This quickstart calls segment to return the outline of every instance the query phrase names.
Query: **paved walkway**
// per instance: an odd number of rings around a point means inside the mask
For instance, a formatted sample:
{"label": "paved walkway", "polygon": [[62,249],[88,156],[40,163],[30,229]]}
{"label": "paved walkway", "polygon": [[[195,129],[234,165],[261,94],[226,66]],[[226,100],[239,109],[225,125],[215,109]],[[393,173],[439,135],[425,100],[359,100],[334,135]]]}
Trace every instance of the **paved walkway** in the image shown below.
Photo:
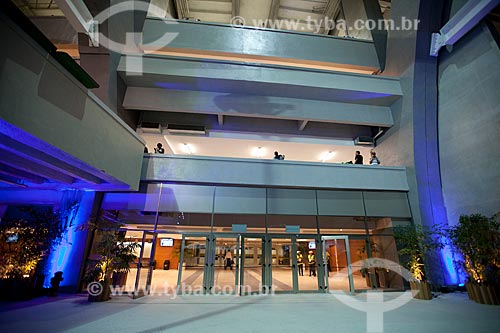
{"label": "paved walkway", "polygon": [[[367,332],[366,314],[344,305],[332,295],[322,294],[309,294],[287,295],[233,297],[229,296],[181,296],[174,299],[158,296],[150,296],[135,300],[121,295],[106,303],[88,303],[85,296],[79,295],[60,297],[56,299],[42,298],[27,302],[11,303],[0,303],[0,332],[164,332],[265,332]],[[384,319],[384,332],[453,333],[500,332],[500,306],[481,305],[470,301],[465,293],[442,294],[431,301],[412,300],[403,306],[385,314]],[[402,295],[402,293],[386,293],[384,297],[392,299]],[[356,301],[366,301],[366,294],[356,295]]]}

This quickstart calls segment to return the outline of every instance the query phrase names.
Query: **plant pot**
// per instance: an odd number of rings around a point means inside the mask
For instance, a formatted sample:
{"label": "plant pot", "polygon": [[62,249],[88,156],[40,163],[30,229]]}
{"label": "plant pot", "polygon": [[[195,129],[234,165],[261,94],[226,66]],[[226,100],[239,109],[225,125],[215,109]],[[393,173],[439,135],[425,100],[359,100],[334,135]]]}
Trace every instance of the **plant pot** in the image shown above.
{"label": "plant pot", "polygon": [[98,281],[101,283],[102,287],[102,291],[101,293],[97,295],[93,295],[89,294],[88,299],[89,302],[100,302],[107,301],[111,299],[110,295],[111,295],[110,285],[111,281],[111,279],[107,279],[103,281]]}
{"label": "plant pot", "polygon": [[372,282],[372,278],[371,280],[372,272],[369,270],[362,272],[362,275],[365,279],[367,287],[372,288],[379,288],[380,286],[379,274],[377,271],[375,274],[375,280],[373,284]]}
{"label": "plant pot", "polygon": [[32,286],[32,281],[28,278],[7,278],[3,279],[0,279],[0,299],[4,300],[13,301],[18,301],[31,299],[35,296],[35,292]]}
{"label": "plant pot", "polygon": [[472,283],[467,283],[466,285],[469,297],[471,299],[476,302],[481,304],[496,305],[500,305],[500,299],[499,294],[498,287],[489,285],[480,285]]}
{"label": "plant pot", "polygon": [[466,287],[467,294],[470,300],[473,300],[471,287],[471,283],[470,282],[466,282],[465,285],[465,289]]}
{"label": "plant pot", "polygon": [[112,285],[115,286],[125,286],[126,284],[127,279],[128,275],[128,272],[113,272],[112,281]]}
{"label": "plant pot", "polygon": [[430,285],[429,283],[422,281],[410,281],[410,286],[414,296],[413,297],[417,299],[426,300],[430,300],[432,299],[432,295]]}

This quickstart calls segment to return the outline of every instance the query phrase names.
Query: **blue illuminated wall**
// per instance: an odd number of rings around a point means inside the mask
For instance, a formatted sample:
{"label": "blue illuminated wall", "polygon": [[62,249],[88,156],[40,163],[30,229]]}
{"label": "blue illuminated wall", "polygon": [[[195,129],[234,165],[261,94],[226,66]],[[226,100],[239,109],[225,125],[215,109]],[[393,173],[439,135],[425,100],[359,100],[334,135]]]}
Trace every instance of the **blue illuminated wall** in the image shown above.
{"label": "blue illuminated wall", "polygon": [[50,286],[50,279],[56,271],[63,271],[64,280],[61,282],[62,291],[76,292],[77,290],[81,268],[84,262],[87,233],[86,231],[77,231],[76,228],[80,225],[86,223],[90,218],[94,203],[95,191],[54,190],[6,189],[0,191],[0,213],[5,213],[8,206],[31,205],[49,206],[59,210],[65,203],[67,194],[73,192],[77,192],[77,196],[79,203],[77,212],[73,221],[73,225],[63,239],[60,245],[56,247],[49,257],[45,273],[46,273],[45,286]]}
{"label": "blue illuminated wall", "polygon": [[88,222],[91,216],[94,201],[95,191],[82,192],[80,203],[71,227],[65,235],[61,243],[52,253],[49,259],[46,275],[45,285],[50,287],[50,278],[58,271],[62,271],[64,280],[59,284],[64,290],[76,292],[77,290],[81,268],[84,263],[85,251],[88,231],[77,231],[79,226]]}
{"label": "blue illuminated wall", "polygon": [[[438,142],[438,88],[437,83],[438,59],[430,56],[430,37],[433,32],[438,31],[443,24],[441,19],[444,8],[444,1],[428,0],[421,0],[420,5],[420,24],[417,36],[414,83],[414,94],[413,98],[414,106],[414,143],[415,165],[418,187],[420,210],[422,217],[422,223],[429,226],[436,225],[448,227],[448,220],[443,199],[440,164],[440,152]],[[450,249],[446,248],[437,252],[430,264],[435,281],[442,285],[455,285],[460,282],[453,264],[453,257]]]}
{"label": "blue illuminated wall", "polygon": [[[437,224],[444,227],[448,226],[448,218],[442,192],[438,119],[439,112],[438,103],[438,59],[429,56],[430,40],[430,33],[438,30],[442,26],[441,15],[443,1],[427,0],[416,1],[412,0],[400,0],[392,4],[391,18],[396,19],[402,17],[420,19],[419,31],[389,31],[387,55],[387,66],[384,74],[400,77],[403,97],[391,106],[395,125],[377,142],[376,150],[386,164],[407,166],[408,183],[410,187],[409,198],[415,223],[430,226]],[[453,264],[453,255],[450,249],[446,248],[441,251],[435,251],[427,264],[432,282],[438,285],[454,285],[460,281]]]}

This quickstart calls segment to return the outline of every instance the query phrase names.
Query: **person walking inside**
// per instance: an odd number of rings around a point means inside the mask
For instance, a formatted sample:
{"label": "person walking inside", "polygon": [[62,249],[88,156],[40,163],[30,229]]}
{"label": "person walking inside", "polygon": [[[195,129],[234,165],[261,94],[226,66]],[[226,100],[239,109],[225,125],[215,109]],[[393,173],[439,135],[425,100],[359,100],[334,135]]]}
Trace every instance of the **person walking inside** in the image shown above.
{"label": "person walking inside", "polygon": [[225,269],[230,268],[231,271],[232,269],[233,260],[232,257],[232,253],[230,249],[229,247],[225,255],[225,261],[224,270],[227,270]]}

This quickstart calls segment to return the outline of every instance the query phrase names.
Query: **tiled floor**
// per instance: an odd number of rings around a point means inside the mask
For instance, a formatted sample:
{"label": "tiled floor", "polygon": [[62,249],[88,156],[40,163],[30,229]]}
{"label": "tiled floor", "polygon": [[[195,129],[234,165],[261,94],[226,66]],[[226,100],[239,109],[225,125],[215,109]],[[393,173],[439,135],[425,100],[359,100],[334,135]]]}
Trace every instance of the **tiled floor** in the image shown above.
{"label": "tiled floor", "polygon": [[[334,294],[282,294],[265,296],[179,296],[175,298],[163,296],[148,296],[134,300],[126,296],[116,297],[106,303],[88,303],[85,296],[61,297],[57,300],[51,299],[40,299],[28,302],[12,304],[0,303],[0,332],[7,332],[175,332],[297,332],[367,332],[367,314],[354,309],[338,300]],[[384,313],[378,327],[371,323],[369,327],[388,332],[424,332],[428,333],[497,332],[500,325],[500,306],[481,305],[470,301],[464,293],[442,294],[431,301],[411,300],[406,304]],[[366,304],[366,294],[359,294],[352,299]],[[385,293],[384,297],[394,299],[403,295],[402,293]],[[386,304],[376,303],[376,311],[380,311]]]}

